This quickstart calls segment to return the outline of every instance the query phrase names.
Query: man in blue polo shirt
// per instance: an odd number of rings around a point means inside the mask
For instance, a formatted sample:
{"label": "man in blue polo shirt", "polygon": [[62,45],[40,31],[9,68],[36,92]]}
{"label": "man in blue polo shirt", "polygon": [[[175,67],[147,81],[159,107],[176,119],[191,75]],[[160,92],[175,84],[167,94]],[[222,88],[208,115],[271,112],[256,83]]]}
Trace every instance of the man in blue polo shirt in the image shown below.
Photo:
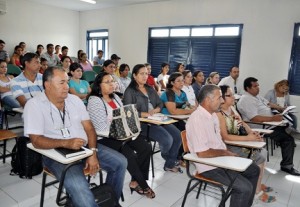
{"label": "man in blue polo shirt", "polygon": [[37,54],[33,53],[26,53],[21,60],[21,63],[24,69],[23,73],[22,73],[18,76],[16,78],[12,79],[11,88],[14,98],[16,98],[22,107],[24,107],[27,101],[35,96],[40,93],[44,91],[42,83],[42,74],[39,73],[40,66],[41,67],[39,58]]}

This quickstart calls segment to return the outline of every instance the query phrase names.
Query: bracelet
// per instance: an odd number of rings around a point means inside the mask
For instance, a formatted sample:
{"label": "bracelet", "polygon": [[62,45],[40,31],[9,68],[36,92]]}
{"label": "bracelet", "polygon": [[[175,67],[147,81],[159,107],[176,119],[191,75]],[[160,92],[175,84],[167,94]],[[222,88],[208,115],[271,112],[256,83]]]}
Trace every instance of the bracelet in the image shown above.
{"label": "bracelet", "polygon": [[90,150],[98,152],[98,148],[90,148]]}

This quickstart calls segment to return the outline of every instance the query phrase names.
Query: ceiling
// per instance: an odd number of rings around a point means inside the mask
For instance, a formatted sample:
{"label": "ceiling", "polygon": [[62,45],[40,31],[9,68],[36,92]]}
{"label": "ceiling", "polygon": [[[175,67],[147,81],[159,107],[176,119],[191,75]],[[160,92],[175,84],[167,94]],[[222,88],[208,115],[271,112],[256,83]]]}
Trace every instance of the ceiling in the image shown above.
{"label": "ceiling", "polygon": [[110,7],[116,7],[128,5],[138,4],[142,4],[151,2],[155,2],[170,1],[168,0],[96,0],[97,4],[92,4],[80,1],[81,0],[26,0],[29,1],[47,5],[63,8],[76,11],[85,11],[98,9],[102,9]]}

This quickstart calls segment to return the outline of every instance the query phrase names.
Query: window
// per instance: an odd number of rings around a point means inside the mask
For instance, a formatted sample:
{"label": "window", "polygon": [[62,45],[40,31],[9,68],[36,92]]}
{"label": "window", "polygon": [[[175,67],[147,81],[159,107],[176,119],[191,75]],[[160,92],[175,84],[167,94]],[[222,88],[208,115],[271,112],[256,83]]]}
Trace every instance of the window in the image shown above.
{"label": "window", "polygon": [[179,63],[184,63],[187,69],[192,71],[197,70],[202,70],[205,74],[206,78],[212,70],[220,73],[221,77],[228,76],[230,67],[233,65],[239,65],[241,42],[241,37],[243,25],[239,24],[240,25],[219,25],[197,26],[185,26],[156,28],[149,28],[148,55],[148,61],[152,66],[152,72],[154,76],[158,76],[161,68],[161,63],[166,62],[170,63],[170,72],[173,72],[178,62]]}
{"label": "window", "polygon": [[108,59],[108,30],[94,30],[92,31],[87,31],[87,52],[89,60],[92,62],[94,57],[97,56],[97,51],[99,50],[103,50],[104,53],[103,56],[104,59]]}
{"label": "window", "polygon": [[288,77],[290,89],[290,94],[295,95],[300,95],[300,50],[300,23],[296,23],[294,27],[294,35],[293,39],[291,55],[290,60]]}

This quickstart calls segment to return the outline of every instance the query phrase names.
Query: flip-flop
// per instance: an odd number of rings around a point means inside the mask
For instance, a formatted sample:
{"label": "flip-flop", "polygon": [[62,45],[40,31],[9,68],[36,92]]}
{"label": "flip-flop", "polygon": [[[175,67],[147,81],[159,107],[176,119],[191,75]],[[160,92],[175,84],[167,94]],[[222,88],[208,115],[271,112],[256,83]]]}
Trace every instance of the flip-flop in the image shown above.
{"label": "flip-flop", "polygon": [[261,184],[261,190],[264,192],[272,192],[273,190],[273,188],[265,185],[263,184]]}
{"label": "flip-flop", "polygon": [[276,201],[276,197],[275,196],[271,196],[266,193],[263,193],[258,199],[263,202],[266,203],[271,203]]}

